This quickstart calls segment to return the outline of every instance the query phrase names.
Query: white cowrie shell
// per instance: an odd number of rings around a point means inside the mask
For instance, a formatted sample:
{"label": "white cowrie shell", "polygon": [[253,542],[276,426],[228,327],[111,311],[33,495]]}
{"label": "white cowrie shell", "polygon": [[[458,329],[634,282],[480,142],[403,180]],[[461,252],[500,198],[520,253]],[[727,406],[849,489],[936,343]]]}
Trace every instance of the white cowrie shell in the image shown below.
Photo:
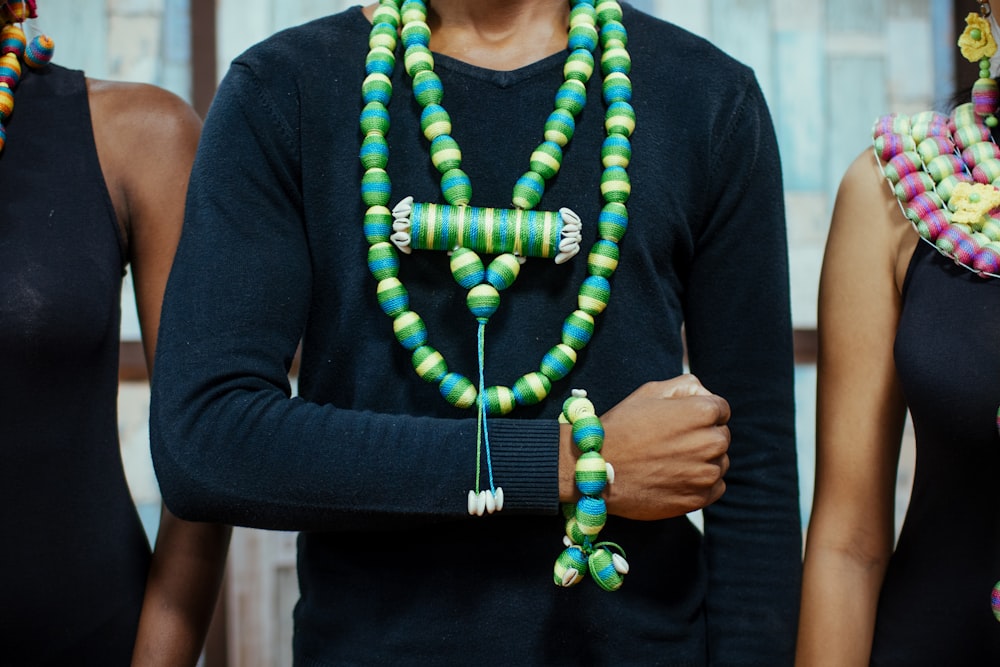
{"label": "white cowrie shell", "polygon": [[504,495],[502,487],[497,487],[495,491],[495,501],[496,511],[501,511],[503,507]]}
{"label": "white cowrie shell", "polygon": [[487,491],[480,491],[477,498],[477,505],[476,512],[478,516],[482,516],[485,512],[487,500],[486,499]]}
{"label": "white cowrie shell", "polygon": [[610,462],[606,462],[607,480],[608,484],[613,484],[615,477],[615,470]]}
{"label": "white cowrie shell", "polygon": [[579,576],[579,572],[574,568],[568,568],[564,573],[562,580],[562,586],[567,587],[573,585],[576,581]]}
{"label": "white cowrie shell", "polygon": [[629,570],[629,565],[626,559],[617,553],[612,553],[612,562],[615,569],[618,573],[623,574],[628,574]]}
{"label": "white cowrie shell", "polygon": [[485,498],[485,507],[487,513],[492,514],[496,509],[496,503],[495,496],[492,491],[487,491]]}
{"label": "white cowrie shell", "polygon": [[476,514],[477,500],[477,496],[474,490],[470,490],[468,494],[468,499],[467,503],[468,507],[468,512],[471,516]]}

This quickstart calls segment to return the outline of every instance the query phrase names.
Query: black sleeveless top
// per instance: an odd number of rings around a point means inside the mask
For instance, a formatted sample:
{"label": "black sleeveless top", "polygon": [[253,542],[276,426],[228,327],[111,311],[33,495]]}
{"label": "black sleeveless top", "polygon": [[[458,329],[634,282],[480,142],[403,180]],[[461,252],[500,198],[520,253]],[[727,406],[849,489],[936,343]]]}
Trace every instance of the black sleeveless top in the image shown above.
{"label": "black sleeveless top", "polygon": [[149,548],[126,484],[120,455],[117,425],[117,395],[121,281],[125,264],[122,239],[97,157],[83,73],[50,65],[44,73],[28,72],[15,91],[15,109],[7,128],[7,143],[0,158],[0,497],[0,663],[14,665],[129,665],[149,561]]}
{"label": "black sleeveless top", "polygon": [[978,666],[1000,664],[1000,623],[992,617],[990,592],[1000,577],[1000,440],[996,420],[1000,389],[1000,278],[984,279],[955,264],[926,243],[920,241],[910,264],[903,291],[903,307],[895,344],[895,361],[916,434],[916,466],[912,493],[904,524],[881,591],[871,664],[881,666]]}

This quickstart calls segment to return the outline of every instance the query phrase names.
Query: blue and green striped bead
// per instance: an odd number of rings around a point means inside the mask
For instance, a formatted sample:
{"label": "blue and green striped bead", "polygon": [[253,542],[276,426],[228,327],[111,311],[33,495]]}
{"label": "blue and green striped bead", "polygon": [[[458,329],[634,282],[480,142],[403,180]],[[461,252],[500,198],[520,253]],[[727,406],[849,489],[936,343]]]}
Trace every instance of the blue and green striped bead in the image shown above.
{"label": "blue and green striped bead", "polygon": [[502,253],[494,258],[486,268],[485,281],[494,287],[498,290],[503,290],[511,286],[518,276],[521,265],[516,256],[511,253]]}
{"label": "blue and green striped bead", "polygon": [[562,148],[554,142],[550,141],[544,141],[533,152],[530,157],[529,165],[530,169],[541,176],[545,180],[551,179],[560,169],[563,156]]}
{"label": "blue and green striped bead", "polygon": [[423,345],[416,348],[413,352],[411,359],[413,366],[418,376],[422,379],[430,383],[437,384],[448,374],[448,366],[442,354],[431,346],[427,345]]}
{"label": "blue and green striped bead", "polygon": [[604,49],[601,55],[601,66],[602,72],[606,75],[613,73],[629,74],[631,67],[631,60],[628,52],[625,48],[618,46]]}
{"label": "blue and green striped bead", "polygon": [[605,549],[598,548],[589,555],[588,564],[589,572],[596,583],[604,590],[610,592],[617,590],[621,587],[624,581],[624,577],[615,569],[612,554]]}
{"label": "blue and green striped bead", "polygon": [[[577,546],[571,546],[564,549],[557,558],[554,566],[553,575],[553,580],[556,585],[569,587],[580,582],[587,571],[588,559],[587,555]],[[567,573],[573,570],[576,574],[571,578],[567,578]]]}
{"label": "blue and green striped bead", "polygon": [[552,348],[544,355],[540,365],[540,371],[553,381],[557,381],[562,379],[571,372],[577,360],[577,354],[574,349],[563,343],[559,343]]}
{"label": "blue and green striped bead", "polygon": [[545,180],[539,173],[529,170],[519,178],[515,184],[513,192],[512,202],[515,207],[528,210],[534,208],[539,202],[544,192]]}
{"label": "blue and green striped bead", "polygon": [[387,107],[379,102],[370,102],[364,106],[360,115],[360,128],[363,135],[367,135],[373,133],[377,133],[383,135],[387,135],[390,125],[390,119]]}
{"label": "blue and green striped bead", "polygon": [[609,104],[605,113],[605,127],[607,134],[621,134],[628,137],[634,132],[636,120],[635,112],[630,102],[620,101]]}
{"label": "blue and green striped bead", "polygon": [[378,7],[374,10],[372,20],[373,25],[378,25],[384,23],[392,27],[394,30],[398,28],[400,21],[400,15],[398,6],[380,3]]}
{"label": "blue and green striped bead", "polygon": [[427,343],[427,334],[426,327],[421,317],[413,311],[405,311],[397,315],[393,320],[393,328],[397,339],[404,348],[411,351]]}
{"label": "blue and green striped bead", "polygon": [[363,226],[364,232],[367,242],[371,245],[381,242],[388,242],[392,232],[393,217],[391,212],[386,206],[376,205],[368,208],[363,219]]}
{"label": "blue and green striped bead", "polygon": [[406,49],[404,53],[404,66],[407,73],[412,77],[421,71],[428,71],[433,70],[434,65],[433,54],[426,46],[414,45]]}
{"label": "blue and green striped bead", "polygon": [[362,166],[366,169],[379,168],[384,170],[387,165],[389,154],[389,147],[384,135],[375,133],[366,135],[362,142],[359,156]]}
{"label": "blue and green striped bead", "polygon": [[575,482],[577,487],[583,494],[591,496],[599,495],[604,489],[607,483],[607,467],[604,459],[598,451],[588,451],[581,454],[575,465]]}
{"label": "blue and green striped bead", "polygon": [[618,0],[601,0],[595,3],[595,9],[599,24],[606,25],[612,22],[616,22],[620,23],[622,19],[622,10]]}
{"label": "blue and green striped bead", "polygon": [[447,111],[441,106],[437,104],[430,104],[425,107],[421,113],[421,128],[424,135],[429,141],[433,141],[437,136],[444,135],[451,135],[452,131],[452,125],[450,117]]}
{"label": "blue and green striped bead", "polygon": [[571,9],[569,23],[570,27],[581,24],[596,26],[597,19],[595,10],[592,4],[580,2],[576,2]]}
{"label": "blue and green striped bead", "polygon": [[361,185],[361,191],[362,199],[367,206],[387,205],[391,196],[391,182],[388,175],[384,169],[378,168],[369,168],[365,172],[362,178]]}
{"label": "blue and green striped bead", "polygon": [[602,93],[605,103],[609,105],[618,102],[631,102],[632,96],[632,88],[631,81],[627,74],[619,72],[613,72],[604,78],[602,85]]}
{"label": "blue and green striped bead", "polygon": [[577,116],[582,110],[586,103],[586,87],[583,81],[575,79],[567,79],[559,88],[555,96],[555,108],[565,109],[570,112],[573,116]]}
{"label": "blue and green striped bead", "polygon": [[624,169],[628,167],[631,157],[631,143],[629,139],[623,135],[619,134],[613,134],[606,137],[602,145],[601,153],[602,163],[603,167],[620,167]]}
{"label": "blue and green striped bead", "polygon": [[580,23],[570,28],[568,39],[568,48],[572,51],[578,49],[582,49],[593,52],[596,48],[599,38],[598,32],[594,26],[584,23]]}
{"label": "blue and green striped bead", "polygon": [[628,39],[626,30],[623,24],[618,20],[613,20],[609,21],[603,21],[600,33],[601,44],[606,48],[616,47],[627,47]]}
{"label": "blue and green striped bead", "polygon": [[576,511],[576,520],[582,533],[588,536],[596,536],[606,523],[607,515],[606,503],[602,498],[587,496],[583,496],[577,500]]}
{"label": "blue and green striped bead", "polygon": [[468,408],[476,403],[477,395],[477,390],[471,381],[463,375],[453,372],[448,372],[441,380],[439,384],[439,391],[448,403],[462,409]]}
{"label": "blue and green striped bead", "polygon": [[595,61],[591,52],[581,48],[572,51],[568,57],[563,70],[564,78],[568,80],[576,80],[586,83],[591,77],[595,67]]}
{"label": "blue and green striped bead", "polygon": [[599,275],[591,275],[586,278],[581,285],[578,294],[578,305],[579,309],[590,314],[595,316],[604,311],[608,304],[610,299],[610,284],[606,277]]}
{"label": "blue and green striped bead", "polygon": [[575,130],[575,119],[566,109],[554,109],[551,113],[546,121],[544,128],[544,139],[555,143],[564,148],[573,137]]}
{"label": "blue and green striped bead", "polygon": [[600,188],[602,194],[607,202],[625,203],[630,196],[631,186],[627,172],[624,168],[616,166],[611,166],[605,168],[602,174]]}
{"label": "blue and green striped bead", "polygon": [[369,270],[375,279],[381,282],[386,279],[398,276],[399,262],[398,253],[394,245],[388,242],[379,242],[369,246],[367,261]]}
{"label": "blue and green striped bead", "polygon": [[573,545],[582,545],[589,541],[589,536],[584,534],[581,530],[575,516],[575,504],[571,503],[565,503],[562,505],[564,515],[568,513],[565,525],[565,533]]}
{"label": "blue and green striped bead", "polygon": [[380,281],[377,286],[377,299],[380,306],[387,315],[394,318],[409,310],[409,295],[407,290],[403,284],[395,277],[390,277]]}
{"label": "blue and green striped bead", "polygon": [[394,69],[396,60],[393,51],[383,46],[378,46],[371,49],[367,55],[365,69],[366,75],[370,75],[378,73],[390,77]]}
{"label": "blue and green striped bead", "polygon": [[609,279],[617,268],[619,260],[620,252],[618,244],[604,239],[599,239],[593,245],[588,258],[588,267],[589,271],[592,276],[600,276]]}
{"label": "blue and green striped bead", "polygon": [[617,243],[622,239],[627,230],[628,224],[628,213],[626,208],[623,204],[615,202],[609,202],[603,207],[598,219],[598,234],[600,238]]}
{"label": "blue and green striped bead", "polygon": [[547,397],[551,390],[551,382],[546,375],[538,371],[527,373],[516,380],[512,388],[515,400],[520,405],[534,405],[539,403]]}
{"label": "blue and green striped bead", "polygon": [[505,386],[500,385],[488,386],[480,396],[480,400],[485,402],[486,414],[490,416],[503,415],[509,414],[517,405],[514,395],[511,389]]}
{"label": "blue and green striped bead", "polygon": [[433,104],[440,104],[443,98],[443,85],[438,75],[434,72],[430,70],[422,70],[416,74],[413,79],[413,91],[416,101],[423,107]]}
{"label": "blue and green striped bead", "polygon": [[581,310],[576,310],[567,317],[564,322],[562,328],[562,342],[575,350],[582,350],[590,341],[593,335],[594,329],[594,318],[589,314]]}
{"label": "blue and green striped bead", "polygon": [[442,195],[448,203],[454,206],[460,206],[467,205],[471,202],[472,188],[471,181],[467,174],[462,170],[458,168],[452,168],[443,173],[441,179],[441,187]]}
{"label": "blue and green striped bead", "polygon": [[601,420],[595,415],[586,415],[576,419],[572,424],[572,436],[574,444],[583,452],[599,452],[603,444],[605,433]]}
{"label": "blue and green striped bead", "polygon": [[364,81],[362,87],[362,96],[364,104],[377,103],[387,106],[391,100],[392,88],[391,82],[385,74],[379,73],[372,73],[367,76]]}
{"label": "blue and green striped bead", "polygon": [[462,158],[461,150],[458,144],[450,135],[444,134],[438,136],[431,142],[430,149],[430,154],[432,163],[439,172],[443,173],[460,167]]}
{"label": "blue and green striped bead", "polygon": [[476,285],[469,290],[466,299],[466,304],[470,312],[480,321],[484,321],[493,315],[499,307],[500,301],[500,296],[496,288],[491,285],[485,283]]}
{"label": "blue and green striped bead", "polygon": [[482,260],[476,252],[467,248],[457,248],[450,257],[450,269],[453,277],[460,286],[468,290],[483,282],[486,274]]}
{"label": "blue and green striped bead", "polygon": [[391,52],[394,51],[397,44],[397,27],[389,23],[383,22],[375,22],[369,36],[369,48],[383,47]]}
{"label": "blue and green striped bead", "polygon": [[400,6],[400,12],[401,22],[405,23],[413,21],[425,21],[427,17],[426,3],[422,0],[404,0]]}
{"label": "blue and green striped bead", "polygon": [[400,35],[406,49],[416,46],[428,47],[431,35],[430,29],[426,22],[422,20],[416,20],[405,23]]}

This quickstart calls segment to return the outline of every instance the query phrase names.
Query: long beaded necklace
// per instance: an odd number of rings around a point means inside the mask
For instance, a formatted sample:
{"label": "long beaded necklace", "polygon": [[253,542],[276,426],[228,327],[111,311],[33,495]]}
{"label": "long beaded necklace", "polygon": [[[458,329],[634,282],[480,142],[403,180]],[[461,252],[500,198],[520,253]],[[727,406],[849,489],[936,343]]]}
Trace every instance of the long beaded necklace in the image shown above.
{"label": "long beaded necklace", "polygon": [[[873,129],[873,147],[883,174],[903,212],[923,240],[957,264],[984,278],[1000,278],[1000,149],[993,139],[990,128],[999,125],[995,113],[1000,103],[1000,90],[990,75],[990,57],[996,53],[997,47],[987,20],[990,14],[990,4],[980,1],[980,14],[972,13],[966,19],[967,27],[958,41],[964,55],[972,62],[979,61],[980,75],[972,90],[972,102],[957,106],[949,116],[931,110],[913,115],[890,114],[877,119]],[[991,590],[991,606],[994,617],[1000,622],[1000,584],[999,580]],[[998,408],[995,424],[1000,431],[1000,412]]]}
{"label": "long beaded necklace", "polygon": [[0,5],[0,85],[0,152],[6,143],[6,124],[14,109],[14,91],[22,76],[22,63],[33,69],[41,69],[52,59],[54,44],[51,38],[46,35],[39,35],[28,41],[20,24],[28,19],[37,17],[36,0],[11,0]]}
{"label": "long beaded necklace", "polygon": [[[461,167],[461,149],[451,135],[451,118],[442,105],[443,85],[435,72],[424,0],[381,0],[373,16],[362,94],[361,197],[367,208],[363,225],[368,247],[368,267],[376,281],[379,307],[392,319],[395,337],[411,354],[417,376],[436,386],[446,401],[459,408],[476,408],[479,423],[474,488],[468,492],[468,512],[477,516],[503,509],[503,488],[495,484],[489,450],[487,417],[508,414],[518,406],[537,404],[548,397],[552,383],[567,376],[593,335],[595,319],[606,308],[610,295],[610,279],[619,262],[619,243],[629,223],[625,204],[631,192],[627,172],[636,117],[631,105],[630,58],[618,0],[571,0],[565,80],[555,95],[554,108],[544,126],[544,139],[530,155],[528,170],[514,183],[511,209],[470,207],[473,185]],[[572,210],[536,211],[548,181],[560,170],[563,150],[574,134],[577,117],[586,102],[586,85],[595,67],[594,53],[600,41],[606,137],[600,153],[604,169],[600,187],[605,203],[598,220],[598,237],[588,254],[588,274],[578,290],[577,308],[563,322],[561,340],[544,355],[537,370],[525,373],[510,387],[486,384],[484,367],[485,327],[500,304],[500,292],[513,284],[526,257],[552,258],[557,264],[569,261],[580,249],[582,222]],[[585,392],[577,390],[566,402],[560,420],[572,424],[573,441],[581,451],[574,478],[582,495],[575,506],[566,506],[566,548],[555,563],[554,582],[565,587],[577,583],[588,570],[602,588],[616,591],[628,569],[622,549],[613,543],[595,541],[608,516],[601,492],[613,479],[613,468],[599,455],[605,432]],[[408,292],[398,278],[399,255],[418,248],[449,251],[451,275],[467,293],[467,306],[477,322],[478,382],[450,369],[442,354],[429,344],[425,321],[410,308]],[[404,47],[404,66],[421,109],[421,129],[428,142],[431,161],[441,174],[441,192],[447,204],[417,203],[407,196],[390,211],[391,183],[387,172],[389,113],[396,45],[400,38]],[[479,488],[484,457],[489,490]],[[487,265],[478,253],[496,255]]]}

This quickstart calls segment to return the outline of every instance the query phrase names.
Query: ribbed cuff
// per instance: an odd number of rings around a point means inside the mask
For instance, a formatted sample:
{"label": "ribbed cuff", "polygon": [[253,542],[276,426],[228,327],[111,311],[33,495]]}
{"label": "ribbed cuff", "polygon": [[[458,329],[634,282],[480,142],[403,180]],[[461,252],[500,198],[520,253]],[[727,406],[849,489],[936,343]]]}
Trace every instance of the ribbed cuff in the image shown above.
{"label": "ribbed cuff", "polygon": [[559,506],[559,479],[558,474],[560,430],[557,420],[510,420],[496,419],[489,422],[489,435],[495,484],[504,490],[504,512],[545,513],[557,513]]}

